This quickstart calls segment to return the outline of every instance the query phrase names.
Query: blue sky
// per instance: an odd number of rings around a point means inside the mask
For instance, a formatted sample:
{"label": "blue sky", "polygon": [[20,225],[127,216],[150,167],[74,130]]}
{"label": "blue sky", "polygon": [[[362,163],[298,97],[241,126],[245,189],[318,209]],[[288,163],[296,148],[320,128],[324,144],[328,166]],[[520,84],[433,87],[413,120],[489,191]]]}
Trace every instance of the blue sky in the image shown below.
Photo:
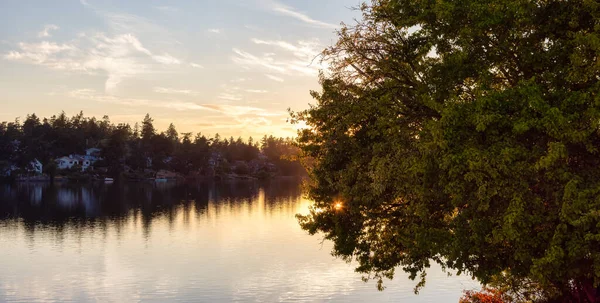
{"label": "blue sky", "polygon": [[148,112],[154,118],[157,129],[164,130],[172,121],[180,132],[201,132],[208,135],[255,137],[270,134],[281,136],[294,136],[294,127],[286,123],[287,107],[297,110],[305,109],[312,101],[308,91],[318,89],[317,74],[322,65],[313,59],[322,49],[335,41],[335,30],[341,22],[352,24],[359,14],[349,8],[359,5],[361,0],[232,0],[210,1],[15,1],[0,1],[0,89],[2,106],[0,120],[7,121],[34,112],[40,116],[48,116],[64,110],[69,116],[83,110],[86,115],[100,117],[106,114],[115,122],[136,123]]}

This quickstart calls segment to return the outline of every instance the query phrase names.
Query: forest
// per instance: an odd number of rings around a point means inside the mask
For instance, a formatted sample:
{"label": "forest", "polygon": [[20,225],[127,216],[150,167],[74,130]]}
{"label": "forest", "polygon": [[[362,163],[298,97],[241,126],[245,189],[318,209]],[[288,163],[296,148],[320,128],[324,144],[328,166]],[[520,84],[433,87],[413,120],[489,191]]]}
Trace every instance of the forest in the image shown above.
{"label": "forest", "polygon": [[[278,138],[266,135],[260,140],[236,138],[223,138],[218,134],[208,137],[200,133],[178,133],[172,122],[165,131],[159,132],[155,127],[152,119],[148,113],[141,122],[133,125],[112,123],[107,115],[100,119],[93,117],[85,117],[83,112],[71,117],[62,112],[49,118],[41,118],[34,114],[30,114],[21,122],[18,118],[11,122],[0,122],[0,174],[6,177],[12,170],[22,175],[31,173],[27,168],[32,161],[39,161],[43,166],[42,174],[47,176],[77,174],[117,177],[125,176],[136,179],[154,177],[158,171],[168,171],[182,177],[208,177],[241,176],[264,178],[279,176],[299,176],[306,173],[297,159],[299,151],[291,138]],[[56,160],[62,157],[74,159],[91,149],[99,152],[90,168],[77,166],[61,169]]]}

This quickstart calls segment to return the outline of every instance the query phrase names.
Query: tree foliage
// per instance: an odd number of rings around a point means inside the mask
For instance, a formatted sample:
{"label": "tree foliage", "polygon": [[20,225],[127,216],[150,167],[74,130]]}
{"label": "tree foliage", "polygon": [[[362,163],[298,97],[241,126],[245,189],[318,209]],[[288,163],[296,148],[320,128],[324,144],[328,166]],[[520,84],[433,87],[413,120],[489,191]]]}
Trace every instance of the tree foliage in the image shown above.
{"label": "tree foliage", "polygon": [[515,279],[540,286],[547,300],[582,298],[594,303],[600,281],[600,96],[600,4],[596,1],[529,1],[513,0],[485,1],[376,0],[362,6],[362,19],[353,27],[344,26],[340,31],[337,43],[323,52],[323,57],[330,65],[330,72],[321,76],[321,92],[312,92],[317,103],[304,112],[292,113],[293,122],[305,122],[310,127],[299,132],[299,143],[305,155],[313,159],[309,195],[315,202],[311,214],[299,218],[302,226],[311,233],[321,232],[334,243],[333,255],[359,262],[356,270],[376,279],[391,278],[397,266],[423,280],[431,261],[470,274],[485,284],[508,272]]}

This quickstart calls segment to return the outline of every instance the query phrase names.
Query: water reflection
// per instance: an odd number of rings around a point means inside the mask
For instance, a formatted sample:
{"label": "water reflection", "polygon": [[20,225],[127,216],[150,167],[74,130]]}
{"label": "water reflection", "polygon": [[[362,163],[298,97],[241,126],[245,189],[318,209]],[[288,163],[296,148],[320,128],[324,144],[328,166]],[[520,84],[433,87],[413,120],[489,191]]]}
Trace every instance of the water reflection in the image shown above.
{"label": "water reflection", "polygon": [[179,185],[171,183],[82,186],[72,185],[17,184],[0,185],[0,300],[29,302],[50,300],[119,302],[126,301],[194,301],[207,302],[224,301],[302,301],[375,302],[379,301],[440,302],[457,301],[462,289],[474,287],[475,283],[463,278],[448,278],[438,270],[431,273],[428,287],[417,297],[411,293],[414,284],[401,275],[388,285],[386,292],[377,292],[373,283],[364,284],[349,265],[330,256],[330,243],[321,244],[319,238],[306,235],[298,226],[294,214],[306,212],[309,203],[301,198],[300,188],[296,182],[280,181],[262,184],[251,182],[247,183]]}

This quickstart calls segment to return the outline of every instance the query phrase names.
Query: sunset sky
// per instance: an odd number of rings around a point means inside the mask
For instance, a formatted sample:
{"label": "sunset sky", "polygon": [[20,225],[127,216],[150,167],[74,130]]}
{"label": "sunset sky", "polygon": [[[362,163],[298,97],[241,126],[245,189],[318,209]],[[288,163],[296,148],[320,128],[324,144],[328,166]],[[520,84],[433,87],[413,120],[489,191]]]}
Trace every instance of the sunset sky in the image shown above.
{"label": "sunset sky", "polygon": [[138,123],[147,112],[155,119],[155,126],[162,131],[172,121],[180,132],[200,132],[209,135],[256,137],[268,134],[279,136],[294,136],[294,127],[286,123],[287,107],[300,111],[313,101],[309,94],[310,89],[318,89],[317,74],[321,64],[313,59],[323,48],[335,42],[335,30],[342,21],[350,25],[359,14],[349,8],[359,5],[362,0],[236,0],[206,1],[108,1],[92,0],[66,1],[0,1],[0,89],[2,106],[0,121],[10,121],[34,112],[39,116],[49,116],[63,110],[70,116],[82,110],[86,116],[109,116],[112,122]]}

